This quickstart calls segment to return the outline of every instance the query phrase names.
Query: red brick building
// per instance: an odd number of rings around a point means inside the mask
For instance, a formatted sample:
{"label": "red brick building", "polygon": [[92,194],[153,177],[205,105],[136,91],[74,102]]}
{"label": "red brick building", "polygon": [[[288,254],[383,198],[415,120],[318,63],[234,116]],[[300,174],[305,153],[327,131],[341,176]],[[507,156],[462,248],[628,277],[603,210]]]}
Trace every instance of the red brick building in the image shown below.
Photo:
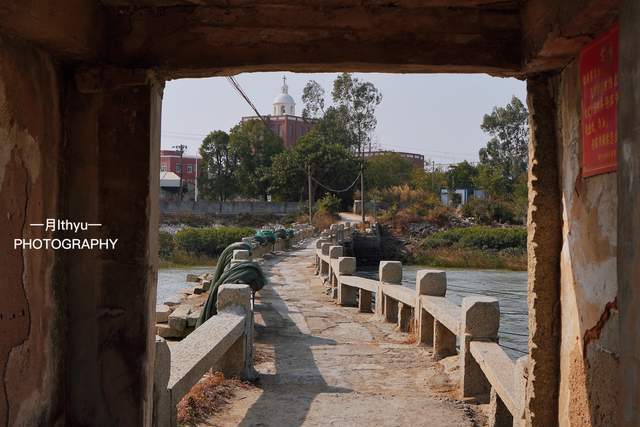
{"label": "red brick building", "polygon": [[[273,107],[272,114],[263,117],[272,131],[282,139],[284,144],[285,148],[289,149],[295,145],[301,137],[309,131],[313,125],[313,121],[305,119],[295,115],[295,101],[288,93],[288,86],[286,83],[286,77],[283,77],[283,85],[281,89],[281,93],[277,95],[273,102]],[[256,116],[242,117],[242,121],[255,120],[261,120]]]}
{"label": "red brick building", "polygon": [[198,171],[201,161],[199,157],[187,155],[183,155],[181,160],[179,151],[171,150],[161,150],[160,163],[161,172],[173,172],[180,176],[182,172],[182,180],[194,183],[196,180],[198,175]]}
{"label": "red brick building", "polygon": [[161,150],[160,161],[160,168],[161,172],[173,172],[178,176],[182,176],[183,183],[183,187],[186,191],[185,196],[192,199],[197,200],[197,177],[198,179],[201,163],[201,158],[196,156],[187,155],[183,155],[181,160],[180,152],[173,150]]}

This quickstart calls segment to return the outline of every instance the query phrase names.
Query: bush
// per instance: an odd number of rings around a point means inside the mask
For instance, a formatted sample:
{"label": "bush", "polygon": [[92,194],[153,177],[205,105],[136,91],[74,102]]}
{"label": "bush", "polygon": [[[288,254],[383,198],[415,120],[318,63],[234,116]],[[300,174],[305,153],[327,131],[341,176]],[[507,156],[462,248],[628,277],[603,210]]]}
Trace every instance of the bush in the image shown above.
{"label": "bush", "polygon": [[407,185],[388,188],[384,190],[375,190],[370,193],[370,197],[377,201],[377,206],[380,210],[379,220],[383,223],[390,224],[394,229],[406,230],[409,224],[422,222],[426,221],[437,225],[442,226],[448,223],[451,216],[451,210],[442,204],[436,195],[420,190],[413,189]]}
{"label": "bush", "polygon": [[229,244],[240,241],[242,238],[254,235],[254,229],[245,227],[217,227],[215,228],[185,228],[177,232],[175,238],[176,246],[181,249],[190,254],[197,255],[204,255],[213,258],[217,257]]}
{"label": "bush", "polygon": [[441,248],[448,247],[481,249],[485,250],[500,251],[510,249],[526,250],[527,232],[526,228],[495,228],[479,226],[478,227],[460,228],[454,228],[434,233],[423,241],[423,246],[430,248]]}
{"label": "bush", "polygon": [[324,230],[329,228],[335,221],[335,217],[328,213],[319,211],[313,215],[313,219],[312,224],[317,230]]}
{"label": "bush", "polygon": [[175,248],[175,241],[174,237],[171,233],[164,231],[159,231],[159,257],[164,260],[170,259],[174,252]]}
{"label": "bush", "polygon": [[316,202],[315,208],[318,213],[327,213],[331,215],[337,214],[340,210],[341,200],[336,196],[330,193],[328,193],[323,197]]}
{"label": "bush", "polygon": [[513,202],[498,200],[476,199],[471,199],[462,207],[461,211],[464,216],[475,218],[478,223],[487,225],[495,222],[508,224],[516,222],[515,220],[518,215],[516,213],[516,208]]}

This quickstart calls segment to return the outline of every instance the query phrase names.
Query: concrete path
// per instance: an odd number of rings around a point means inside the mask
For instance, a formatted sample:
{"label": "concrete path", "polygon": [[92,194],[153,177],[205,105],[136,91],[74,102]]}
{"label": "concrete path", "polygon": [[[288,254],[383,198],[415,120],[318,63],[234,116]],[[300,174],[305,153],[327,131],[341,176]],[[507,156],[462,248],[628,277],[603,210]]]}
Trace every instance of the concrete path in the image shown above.
{"label": "concrete path", "polygon": [[302,426],[474,426],[473,414],[468,406],[446,396],[453,389],[441,365],[430,361],[430,349],[411,344],[408,335],[395,332],[393,325],[380,322],[371,314],[359,314],[356,309],[337,306],[324,292],[324,287],[313,273],[312,250],[308,248],[288,253],[265,262],[265,271],[269,273],[271,284],[259,294],[256,305],[256,367],[260,374],[259,386],[239,391],[229,406],[210,420],[210,425],[231,426],[268,426],[279,427]]}
{"label": "concrete path", "polygon": [[[359,224],[363,221],[361,215],[348,212],[339,212],[339,216],[342,222],[349,222],[357,224]],[[367,218],[368,221],[370,221],[370,218]]]}

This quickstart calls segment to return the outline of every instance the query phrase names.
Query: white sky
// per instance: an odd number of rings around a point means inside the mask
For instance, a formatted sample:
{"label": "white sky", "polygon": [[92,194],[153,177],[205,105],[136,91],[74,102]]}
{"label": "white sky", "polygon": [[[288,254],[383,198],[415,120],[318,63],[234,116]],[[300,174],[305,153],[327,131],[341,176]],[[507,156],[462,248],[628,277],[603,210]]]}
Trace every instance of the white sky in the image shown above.
{"label": "white sky", "polygon": [[[489,137],[479,129],[483,115],[497,105],[506,105],[514,94],[526,102],[526,87],[523,81],[476,74],[402,74],[356,73],[357,77],[372,82],[382,93],[383,99],[377,110],[378,125],[374,138],[382,148],[420,153],[437,163],[452,163],[464,160],[477,161],[479,149],[485,145]],[[224,77],[202,79],[184,79],[167,82],[164,93],[162,121],[162,148],[168,149],[177,144],[187,144],[187,154],[195,154],[204,136],[212,130],[230,130],[243,116],[254,115],[248,104],[237,94]],[[286,75],[290,95],[296,100],[296,114],[300,115],[302,111],[301,97],[303,88],[308,80],[316,80],[324,87],[327,97],[326,105],[330,105],[330,95],[335,73],[306,73],[270,72],[239,74],[236,79],[258,109],[264,115],[271,114],[273,98],[280,92],[282,76]]]}

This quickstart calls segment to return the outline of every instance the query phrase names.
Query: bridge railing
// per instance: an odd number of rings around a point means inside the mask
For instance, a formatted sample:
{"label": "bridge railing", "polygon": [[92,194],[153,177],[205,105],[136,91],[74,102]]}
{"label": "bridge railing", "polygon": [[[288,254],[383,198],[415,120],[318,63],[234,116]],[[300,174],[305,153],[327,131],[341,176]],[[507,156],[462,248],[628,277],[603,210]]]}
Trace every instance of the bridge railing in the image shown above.
{"label": "bridge railing", "polygon": [[[221,371],[228,377],[238,377],[244,379],[253,379],[255,375],[253,364],[253,331],[254,325],[250,287],[243,284],[222,284],[218,290],[217,301],[217,314],[210,318],[180,341],[169,346],[166,340],[156,335],[154,378],[153,424],[160,427],[175,426],[177,422],[176,405],[209,370]],[[246,250],[234,250],[232,262],[240,262],[254,257],[259,258],[274,250],[283,250],[313,235],[313,227],[302,225],[294,229],[294,235],[287,239],[279,239],[272,245],[259,244],[252,238],[242,239],[253,247],[251,253]]]}
{"label": "bridge railing", "polygon": [[217,304],[218,314],[210,318],[181,341],[172,345],[170,350],[166,340],[156,336],[156,348],[154,390],[154,426],[175,426],[177,422],[176,405],[209,370],[221,371],[228,377],[239,377],[245,379],[251,379],[255,376],[253,366],[253,313],[251,307],[251,291],[249,286],[238,284],[226,284],[219,287]]}
{"label": "bridge railing", "polygon": [[[525,386],[528,355],[513,362],[498,343],[498,331],[500,323],[499,301],[491,296],[464,296],[461,307],[446,298],[447,285],[446,272],[438,270],[421,270],[417,273],[415,290],[402,286],[402,263],[395,261],[381,261],[379,269],[379,280],[353,276],[356,270],[356,258],[342,256],[341,247],[329,242],[321,242],[320,247],[316,246],[316,256],[320,263],[319,274],[324,274],[338,304],[357,307],[362,312],[373,312],[380,320],[396,323],[399,331],[415,333],[418,344],[424,344],[433,346],[432,356],[436,360],[458,354],[461,375],[460,386],[461,398],[473,397],[490,401],[491,425],[519,425],[523,424]],[[375,295],[375,312],[371,307]]]}

